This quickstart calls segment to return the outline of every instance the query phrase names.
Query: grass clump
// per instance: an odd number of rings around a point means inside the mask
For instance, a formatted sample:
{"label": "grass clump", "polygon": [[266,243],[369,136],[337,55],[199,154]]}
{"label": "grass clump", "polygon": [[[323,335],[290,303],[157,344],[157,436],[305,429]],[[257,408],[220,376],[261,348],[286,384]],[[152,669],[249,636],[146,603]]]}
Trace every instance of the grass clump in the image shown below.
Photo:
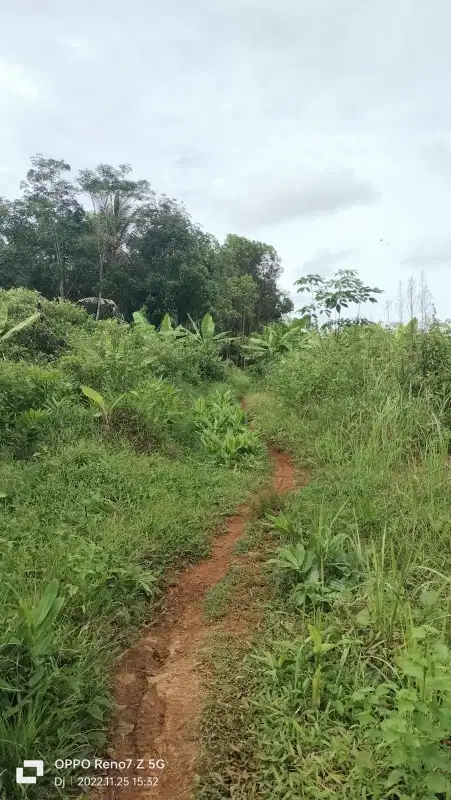
{"label": "grass clump", "polygon": [[214,621],[223,617],[227,611],[232,597],[235,584],[235,575],[233,569],[229,569],[226,576],[214,586],[207,591],[204,601],[204,611],[206,618],[210,621]]}

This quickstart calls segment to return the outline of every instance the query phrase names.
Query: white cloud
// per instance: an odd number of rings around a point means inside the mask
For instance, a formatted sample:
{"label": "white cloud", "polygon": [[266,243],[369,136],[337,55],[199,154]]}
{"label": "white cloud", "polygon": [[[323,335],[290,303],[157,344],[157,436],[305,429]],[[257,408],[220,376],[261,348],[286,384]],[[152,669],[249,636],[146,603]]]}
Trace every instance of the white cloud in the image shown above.
{"label": "white cloud", "polygon": [[75,39],[67,41],[69,47],[73,52],[74,56],[78,59],[90,61],[96,60],[96,52],[94,47],[85,39]]}
{"label": "white cloud", "polygon": [[449,239],[442,242],[436,242],[431,245],[430,243],[422,243],[418,244],[412,253],[402,261],[402,266],[412,269],[423,269],[426,271],[451,267],[451,240]]}
{"label": "white cloud", "polygon": [[37,85],[28,77],[25,70],[21,65],[8,62],[5,58],[0,58],[0,92],[7,101],[11,97],[17,100],[28,101],[36,101],[40,95]]}
{"label": "white cloud", "polygon": [[447,255],[451,178],[451,107],[447,101],[451,54],[448,44],[451,8],[444,0],[371,3],[367,0],[230,0],[226,3],[205,0],[153,2],[129,0],[125,11],[121,0],[80,0],[75,6],[44,0],[36,7],[27,0],[16,0],[2,20],[4,45],[0,71],[0,87],[5,105],[0,133],[2,160],[13,172],[0,174],[0,194],[16,193],[30,155],[39,152],[69,161],[75,170],[101,162],[131,162],[138,177],[149,177],[155,189],[184,200],[195,218],[220,238],[230,231],[271,242],[280,251],[285,267],[284,284],[289,289],[309,261],[349,250],[345,265],[358,270],[365,282],[383,287],[395,297],[397,282],[423,261],[440,316],[449,315],[451,284],[443,286],[436,264]]}
{"label": "white cloud", "polygon": [[348,169],[330,167],[320,171],[314,171],[310,169],[293,170],[290,174],[282,174],[278,171],[265,171],[248,175],[241,185],[236,185],[229,198],[230,220],[235,223],[243,222],[251,227],[267,227],[298,218],[315,218],[358,205],[370,205],[378,199],[377,193],[369,183],[360,179]]}
{"label": "white cloud", "polygon": [[341,262],[345,261],[347,259],[353,254],[353,250],[343,250],[336,252],[332,252],[329,250],[321,250],[312,258],[306,261],[302,266],[302,272],[305,274],[319,274],[323,277],[329,277],[338,269],[343,266]]}

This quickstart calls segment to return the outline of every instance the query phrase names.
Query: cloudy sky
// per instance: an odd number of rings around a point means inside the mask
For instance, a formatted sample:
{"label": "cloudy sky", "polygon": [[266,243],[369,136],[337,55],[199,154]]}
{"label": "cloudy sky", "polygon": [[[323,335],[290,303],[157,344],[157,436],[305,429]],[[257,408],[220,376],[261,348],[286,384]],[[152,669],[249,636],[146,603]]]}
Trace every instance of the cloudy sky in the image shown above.
{"label": "cloudy sky", "polygon": [[229,231],[274,244],[284,261],[284,285],[291,293],[294,280],[307,270],[329,274],[340,267],[357,268],[364,281],[387,290],[382,303],[396,296],[398,282],[425,270],[439,317],[451,317],[451,105],[449,100],[451,9],[448,0],[222,0],[79,0],[75,5],[53,0],[16,0],[3,8],[0,61],[0,195],[13,197],[34,153],[68,160],[74,170],[103,163],[131,163],[137,177],[148,177],[154,189],[184,201],[194,218],[221,240]]}

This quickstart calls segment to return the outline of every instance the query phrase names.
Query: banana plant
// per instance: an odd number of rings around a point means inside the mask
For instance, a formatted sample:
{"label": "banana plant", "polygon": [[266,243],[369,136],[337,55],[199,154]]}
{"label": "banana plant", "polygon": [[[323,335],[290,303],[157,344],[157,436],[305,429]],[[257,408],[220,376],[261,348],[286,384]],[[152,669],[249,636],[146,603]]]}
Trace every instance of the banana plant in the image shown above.
{"label": "banana plant", "polygon": [[242,350],[251,357],[257,359],[268,357],[272,357],[278,354],[290,351],[303,333],[305,328],[309,322],[309,317],[306,316],[288,325],[284,323],[278,323],[266,326],[260,336],[254,336],[249,338],[246,344],[242,345]]}
{"label": "banana plant", "polygon": [[150,331],[155,331],[156,327],[149,323],[144,313],[140,310],[141,311],[136,311],[132,313],[134,327],[140,329]]}
{"label": "banana plant", "polygon": [[188,313],[188,317],[195,332],[189,332],[192,337],[202,343],[213,342],[217,342],[221,341],[225,343],[233,341],[233,337],[229,337],[227,332],[222,332],[215,334],[215,323],[210,313],[207,312],[202,319],[200,329]]}
{"label": "banana plant", "polygon": [[183,326],[179,325],[177,327],[173,327],[171,317],[169,313],[166,313],[161,323],[159,331],[160,335],[166,338],[172,339],[176,339],[183,338],[189,335],[189,333]]}
{"label": "banana plant", "polygon": [[97,418],[102,418],[107,428],[109,427],[111,420],[111,415],[114,409],[123,398],[129,395],[138,396],[136,391],[128,390],[119,396],[110,404],[108,404],[104,397],[94,389],[85,385],[81,385],[81,390],[85,396],[89,399],[93,406],[98,407],[100,410],[93,415]]}
{"label": "banana plant", "polygon": [[20,331],[35,323],[41,316],[40,312],[37,312],[18,323],[14,326],[5,331],[8,320],[8,308],[5,304],[0,307],[0,342],[4,342]]}

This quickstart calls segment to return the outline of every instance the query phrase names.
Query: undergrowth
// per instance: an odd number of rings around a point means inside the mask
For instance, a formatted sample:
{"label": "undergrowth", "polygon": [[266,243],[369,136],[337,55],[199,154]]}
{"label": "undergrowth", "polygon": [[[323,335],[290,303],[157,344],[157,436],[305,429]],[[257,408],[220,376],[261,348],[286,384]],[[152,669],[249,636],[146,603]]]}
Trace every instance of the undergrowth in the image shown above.
{"label": "undergrowth", "polygon": [[446,462],[449,436],[447,404],[429,381],[419,388],[404,383],[395,358],[389,363],[380,350],[387,342],[380,336],[375,353],[358,330],[325,339],[321,360],[298,350],[273,361],[247,403],[265,437],[289,451],[297,464],[310,470],[309,484],[292,496],[280,512],[262,509],[263,525],[274,543],[271,555],[266,559],[268,612],[251,650],[230,644],[213,659],[213,698],[203,720],[203,764],[198,796],[204,800],[259,798],[364,798],[371,800],[444,800],[451,797],[451,763],[448,752],[451,729],[451,553],[450,474]]}
{"label": "undergrowth", "polygon": [[[249,435],[238,401],[240,381],[232,391],[223,381],[235,371],[221,360],[212,344],[175,344],[114,320],[96,323],[77,307],[43,301],[44,329],[29,326],[4,342],[0,371],[1,462],[0,467],[0,599],[3,625],[0,635],[0,795],[1,799],[66,796],[65,791],[53,785],[55,759],[91,757],[105,753],[107,725],[112,707],[110,675],[116,656],[135,640],[140,624],[150,619],[160,599],[168,567],[181,567],[208,554],[216,527],[263,479],[268,469],[256,434]],[[217,402],[223,417],[236,422],[232,435],[245,436],[238,447],[229,448],[228,425],[216,427],[217,435],[207,452],[199,432],[199,397],[211,410],[207,423],[214,426]],[[30,313],[36,303],[36,293],[16,289],[1,296],[9,302],[11,325]],[[42,759],[47,767],[37,786],[15,784],[15,770],[26,759]]]}

